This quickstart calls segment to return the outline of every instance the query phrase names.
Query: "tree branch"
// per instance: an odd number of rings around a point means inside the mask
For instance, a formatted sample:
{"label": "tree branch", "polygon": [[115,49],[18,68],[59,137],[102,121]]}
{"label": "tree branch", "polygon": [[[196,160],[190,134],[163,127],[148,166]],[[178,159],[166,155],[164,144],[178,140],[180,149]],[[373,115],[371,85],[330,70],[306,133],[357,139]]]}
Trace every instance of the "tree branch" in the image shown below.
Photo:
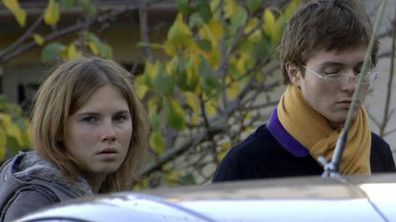
{"label": "tree branch", "polygon": [[[99,23],[100,24],[106,22],[130,9],[131,8],[125,7],[127,8],[113,10],[109,13],[107,13],[101,16],[97,16],[95,19],[89,20],[89,22],[83,21],[85,22],[78,22],[75,24],[67,27],[61,30],[54,32],[43,37],[46,42],[54,40],[66,35],[69,34],[73,33],[82,29],[88,25],[88,26]],[[34,41],[31,41],[31,42],[24,44],[19,45],[19,46],[9,53],[0,56],[0,64],[3,63],[7,62],[12,59],[21,54],[33,48],[37,47],[37,43],[36,45]]]}
{"label": "tree branch", "polygon": [[196,146],[201,143],[207,139],[209,135],[215,135],[224,132],[226,127],[214,127],[212,126],[210,130],[207,130],[204,132],[195,136],[194,137],[175,148],[171,150],[170,150],[163,155],[156,161],[149,164],[141,173],[141,175],[149,175],[154,172],[160,170],[162,166],[177,157],[182,154],[188,150],[192,147]]}

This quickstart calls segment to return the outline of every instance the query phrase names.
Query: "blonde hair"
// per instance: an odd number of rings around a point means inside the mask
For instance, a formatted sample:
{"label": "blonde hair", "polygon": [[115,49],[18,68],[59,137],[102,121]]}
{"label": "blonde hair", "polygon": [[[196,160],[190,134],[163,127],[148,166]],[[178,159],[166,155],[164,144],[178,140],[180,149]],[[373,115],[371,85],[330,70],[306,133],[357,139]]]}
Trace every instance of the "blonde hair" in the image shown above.
{"label": "blonde hair", "polygon": [[65,176],[73,180],[77,178],[81,173],[75,161],[68,153],[62,141],[65,139],[67,123],[70,116],[83,106],[83,105],[96,90],[105,85],[111,85],[117,88],[128,103],[132,122],[132,136],[127,155],[124,161],[118,170],[107,176],[99,192],[107,192],[124,190],[138,179],[138,171],[144,161],[147,149],[148,122],[144,109],[137,96],[129,79],[130,75],[127,71],[113,61],[97,58],[82,58],[63,63],[55,69],[42,85],[37,93],[32,115],[32,124],[33,140],[37,151],[41,156],[57,165]]}

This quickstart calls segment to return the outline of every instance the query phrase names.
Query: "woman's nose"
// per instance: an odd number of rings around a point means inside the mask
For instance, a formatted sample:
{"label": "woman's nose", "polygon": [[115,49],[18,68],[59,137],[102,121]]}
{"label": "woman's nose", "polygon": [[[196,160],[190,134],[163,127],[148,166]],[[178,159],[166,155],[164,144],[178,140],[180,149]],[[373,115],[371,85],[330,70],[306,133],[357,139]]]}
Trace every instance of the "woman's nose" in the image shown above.
{"label": "woman's nose", "polygon": [[102,127],[103,127],[102,132],[102,140],[105,141],[115,141],[116,139],[116,135],[112,121],[105,121],[105,122]]}

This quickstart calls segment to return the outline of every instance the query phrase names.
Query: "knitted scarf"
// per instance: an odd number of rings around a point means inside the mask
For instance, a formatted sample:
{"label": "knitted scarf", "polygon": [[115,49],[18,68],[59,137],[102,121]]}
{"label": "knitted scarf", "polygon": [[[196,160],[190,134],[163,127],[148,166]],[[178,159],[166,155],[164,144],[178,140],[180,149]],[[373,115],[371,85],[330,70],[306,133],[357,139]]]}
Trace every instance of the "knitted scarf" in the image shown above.
{"label": "knitted scarf", "polygon": [[[324,157],[329,161],[333,154],[337,139],[342,129],[333,130],[325,118],[310,107],[305,101],[299,88],[293,85],[289,85],[282,96],[278,106],[278,114],[279,120],[288,133],[308,149],[312,157],[316,159],[320,156]],[[368,115],[365,109],[361,106],[349,130],[347,143],[340,164],[340,171],[342,175],[360,174],[371,175],[370,164],[371,134],[368,123]]]}

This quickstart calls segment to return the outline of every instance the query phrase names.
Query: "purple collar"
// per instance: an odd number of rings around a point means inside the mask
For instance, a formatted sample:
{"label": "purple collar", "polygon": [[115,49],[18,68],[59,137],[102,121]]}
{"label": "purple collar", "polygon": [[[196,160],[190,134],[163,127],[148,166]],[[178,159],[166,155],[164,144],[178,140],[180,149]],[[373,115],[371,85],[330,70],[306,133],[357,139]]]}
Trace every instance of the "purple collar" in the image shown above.
{"label": "purple collar", "polygon": [[297,157],[304,157],[309,155],[309,151],[301,144],[288,133],[282,125],[279,120],[277,114],[277,109],[275,108],[270,118],[267,123],[267,127],[270,132],[276,139],[286,150],[292,154]]}

